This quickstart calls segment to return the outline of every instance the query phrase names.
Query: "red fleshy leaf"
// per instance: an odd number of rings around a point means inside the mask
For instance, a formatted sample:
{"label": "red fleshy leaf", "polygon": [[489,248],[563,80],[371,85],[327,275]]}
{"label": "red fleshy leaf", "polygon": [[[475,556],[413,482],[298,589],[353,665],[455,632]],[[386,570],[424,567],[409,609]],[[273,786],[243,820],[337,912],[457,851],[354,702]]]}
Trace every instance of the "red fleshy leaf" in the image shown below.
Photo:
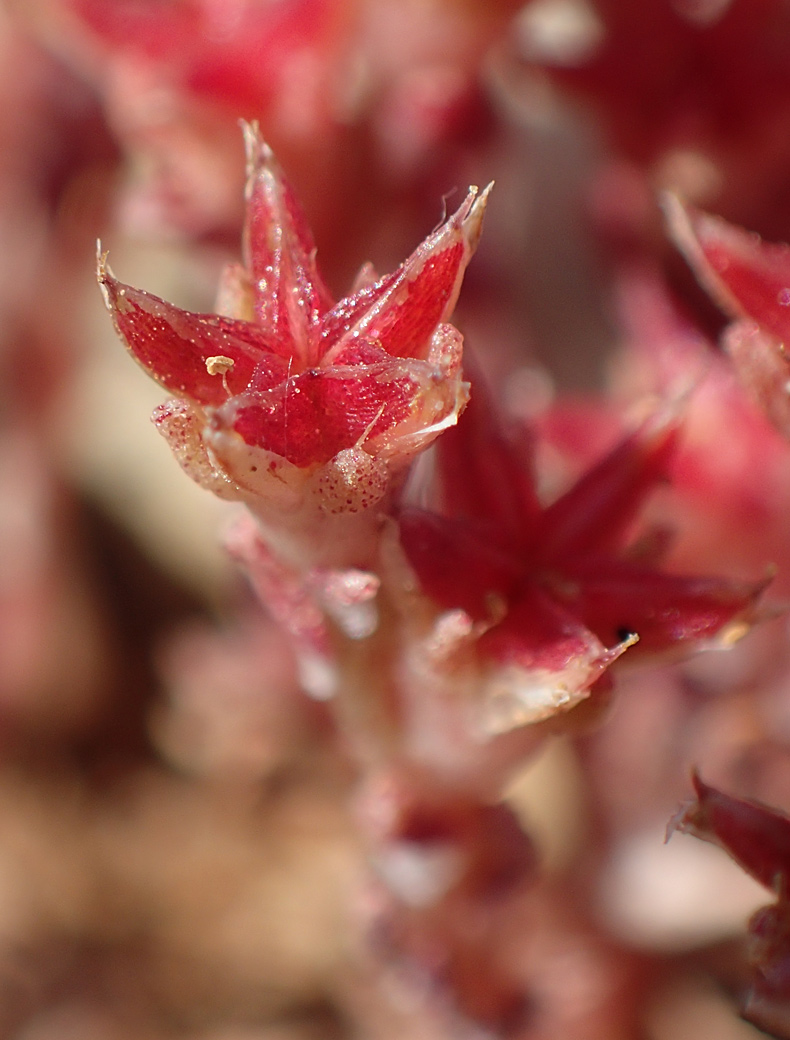
{"label": "red fleshy leaf", "polygon": [[501,665],[513,664],[524,670],[544,669],[550,672],[561,672],[577,660],[604,659],[607,652],[595,636],[574,614],[544,592],[534,587],[527,590],[513,606],[504,620],[481,637],[480,646],[484,654]]}
{"label": "red fleshy leaf", "polygon": [[776,904],[758,910],[749,921],[748,959],[752,972],[752,984],[742,1003],[742,1015],[748,1021],[777,1038],[790,1038],[790,909],[788,883],[790,872],[790,817],[776,809],[760,803],[730,796],[703,782],[695,771],[692,778],[697,800],[681,807],[668,826],[667,839],[677,830],[717,845],[729,854],[744,871],[778,896]]}
{"label": "red fleshy leaf", "polygon": [[525,462],[524,453],[518,453],[514,444],[507,440],[495,419],[492,403],[482,379],[475,382],[474,394],[465,412],[463,421],[444,435],[438,445],[438,455],[442,481],[442,505],[447,515],[483,524],[489,529],[491,538],[505,546],[528,553],[540,514],[540,507],[529,467]]}
{"label": "red fleshy leaf", "polygon": [[[212,436],[233,429],[247,447],[263,449],[301,468],[324,464],[341,452],[366,444],[381,454],[388,471],[402,468],[456,418],[466,402],[466,388],[461,379],[461,336],[443,321],[453,308],[468,263],[479,239],[488,193],[472,188],[459,210],[421,244],[398,270],[330,309],[330,298],[316,267],[313,238],[293,192],[256,127],[245,127],[248,154],[247,215],[245,234],[246,269],[235,265],[226,270],[222,291],[223,306],[251,321],[185,312],[149,294],[118,284],[100,259],[99,279],[117,328],[138,361],[165,386],[194,404],[216,408],[209,418]],[[257,464],[244,457],[245,472],[257,472]],[[233,469],[239,453],[233,450],[225,463]]]}
{"label": "red fleshy leaf", "polygon": [[343,449],[354,445],[367,436],[374,437],[406,418],[413,399],[420,391],[420,384],[411,380],[408,373],[390,365],[358,369],[312,369],[286,380],[267,392],[233,399],[217,414],[216,423],[230,425],[249,445],[266,449],[302,467],[326,462]]}
{"label": "red fleshy leaf", "polygon": [[[755,604],[766,584],[664,574],[624,553],[630,548],[622,543],[644,500],[664,474],[678,435],[678,422],[666,410],[643,425],[594,466],[558,501],[541,511],[534,496],[528,461],[519,466],[514,448],[506,442],[485,407],[445,438],[439,449],[449,516],[403,514],[402,544],[424,590],[446,609],[460,607],[477,620],[488,620],[491,626],[476,642],[481,661],[501,671],[491,676],[491,730],[497,732],[553,715],[577,704],[613,661],[634,641],[647,651],[662,651],[678,646],[711,644],[715,636],[726,646],[744,634],[759,615]],[[656,558],[660,539],[648,548],[651,561]]]}
{"label": "red fleshy leaf", "polygon": [[503,733],[516,727],[539,722],[570,710],[588,698],[610,664],[631,644],[627,640],[609,649],[568,610],[542,590],[533,586],[526,590],[502,621],[479,637],[479,650],[485,665],[483,724],[489,733]]}

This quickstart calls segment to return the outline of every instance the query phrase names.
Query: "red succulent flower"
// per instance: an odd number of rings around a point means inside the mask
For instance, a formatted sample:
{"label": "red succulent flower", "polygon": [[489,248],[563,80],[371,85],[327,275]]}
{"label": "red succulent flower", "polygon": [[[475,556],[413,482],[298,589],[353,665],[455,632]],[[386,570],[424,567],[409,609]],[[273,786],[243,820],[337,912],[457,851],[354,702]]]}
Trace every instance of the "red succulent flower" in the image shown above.
{"label": "red succulent flower", "polygon": [[335,305],[317,269],[315,247],[302,210],[266,143],[247,127],[248,170],[244,265],[227,269],[220,295],[219,314],[193,314],[116,280],[101,258],[98,276],[118,333],[144,368],[178,398],[157,410],[154,420],[191,477],[222,496],[246,500],[260,517],[312,524],[317,513],[332,516],[364,512],[383,500],[413,457],[456,420],[468,397],[461,373],[462,336],[446,322],[454,307],[465,269],[477,244],[488,192],[472,188],[461,206],[393,273],[377,279],[369,267],[363,268],[355,292]]}
{"label": "red succulent flower", "polygon": [[444,609],[461,608],[477,628],[477,657],[483,672],[488,729],[499,731],[547,718],[578,704],[613,661],[638,639],[642,648],[655,651],[717,639],[723,645],[742,634],[762,585],[747,585],[714,578],[681,576],[662,572],[628,543],[634,520],[645,499],[664,474],[677,438],[677,423],[670,415],[656,416],[626,438],[548,507],[539,501],[530,464],[496,427],[494,417],[476,386],[474,403],[461,424],[438,444],[445,489],[442,515],[411,508],[401,514],[403,546],[425,592]]}

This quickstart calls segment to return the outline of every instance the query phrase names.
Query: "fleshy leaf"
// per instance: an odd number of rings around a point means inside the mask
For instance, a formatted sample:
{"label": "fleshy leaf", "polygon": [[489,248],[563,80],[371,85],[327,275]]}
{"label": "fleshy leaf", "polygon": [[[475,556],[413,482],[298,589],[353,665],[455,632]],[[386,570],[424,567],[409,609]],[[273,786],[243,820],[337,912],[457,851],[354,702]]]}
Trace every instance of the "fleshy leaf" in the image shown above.
{"label": "fleshy leaf", "polygon": [[682,806],[670,822],[667,831],[667,839],[677,830],[718,845],[748,874],[778,896],[776,904],[758,910],[749,921],[747,953],[752,973],[752,984],[742,1003],[743,1018],[777,1038],[790,1038],[790,905],[788,901],[788,876],[790,872],[790,818],[784,813],[758,802],[730,796],[703,782],[695,771],[692,778],[696,796],[695,801]]}
{"label": "fleshy leaf", "polygon": [[790,875],[790,816],[761,803],[733,797],[705,783],[698,773],[691,777],[697,801],[683,807],[669,824],[667,836],[679,831],[712,842],[727,852],[746,873],[778,895],[788,894],[787,882]]}
{"label": "fleshy leaf", "polygon": [[[478,241],[489,190],[471,189],[463,205],[392,274],[371,285],[372,271],[366,267],[357,292],[328,312],[331,302],[317,269],[312,236],[291,188],[254,125],[245,127],[248,154],[247,219],[245,229],[246,267],[228,265],[218,294],[222,311],[233,316],[188,313],[152,295],[117,282],[100,256],[98,277],[117,330],[137,360],[166,388],[207,411],[202,436],[210,446],[206,458],[219,462],[230,481],[253,493],[292,465],[307,471],[326,464],[342,453],[362,449],[395,476],[445,429],[456,422],[469,394],[461,375],[462,338],[454,327],[443,322],[453,309],[466,267]],[[184,448],[180,419],[174,428],[174,445],[194,469],[194,445]]]}
{"label": "fleshy leaf", "polygon": [[438,516],[423,510],[405,509],[399,517],[401,542],[411,563],[418,575],[423,591],[444,608],[461,608],[474,619],[481,620],[491,615],[494,601],[508,596],[519,576],[521,568],[513,557],[499,550],[470,525]]}
{"label": "fleshy leaf", "polygon": [[[218,411],[214,426],[232,428],[248,445],[264,448],[302,467],[326,462],[342,450],[363,441],[372,440],[408,420],[411,411],[423,404],[422,397],[431,392],[432,369],[423,363],[391,360],[377,365],[311,369],[284,381],[271,390],[234,397]],[[443,401],[439,399],[436,419],[444,410]]]}
{"label": "fleshy leaf", "polygon": [[692,778],[697,801],[683,807],[668,825],[668,837],[676,830],[721,846],[752,878],[782,897],[788,895],[788,877],[790,873],[790,818],[783,813],[758,802],[732,797],[703,782],[696,772]]}

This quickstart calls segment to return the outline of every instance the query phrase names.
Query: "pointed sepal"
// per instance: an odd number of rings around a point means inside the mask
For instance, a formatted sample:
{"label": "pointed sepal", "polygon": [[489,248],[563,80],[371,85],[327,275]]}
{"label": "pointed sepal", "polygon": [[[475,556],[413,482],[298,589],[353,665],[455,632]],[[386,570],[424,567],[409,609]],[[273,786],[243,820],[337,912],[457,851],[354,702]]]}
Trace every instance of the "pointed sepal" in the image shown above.
{"label": "pointed sepal", "polygon": [[541,524],[540,562],[548,564],[604,554],[622,548],[622,541],[649,494],[653,492],[658,482],[666,478],[668,465],[675,451],[679,428],[678,417],[669,411],[653,417],[634,433],[628,436],[598,463],[589,470],[563,495],[545,510]]}
{"label": "pointed sepal", "polygon": [[197,314],[183,310],[151,294],[124,284],[114,278],[103,254],[99,259],[97,277],[118,334],[138,363],[167,390],[203,405],[219,405],[231,394],[237,394],[247,387],[257,366],[285,368],[284,363],[268,354],[262,334],[254,325],[215,314]]}
{"label": "pointed sepal", "polygon": [[286,359],[292,358],[298,371],[318,361],[319,326],[322,318],[332,305],[331,297],[317,268],[315,244],[304,212],[271,149],[261,137],[257,124],[243,123],[247,154],[246,217],[244,236],[244,258],[252,286],[256,321],[273,352]]}
{"label": "pointed sepal", "polygon": [[716,217],[684,205],[676,196],[669,195],[663,200],[670,233],[701,283],[726,313],[736,319],[750,318],[782,343],[790,344],[790,245],[765,243],[759,236]]}
{"label": "pointed sepal", "polygon": [[438,326],[448,320],[455,306],[465,271],[479,241],[486,206],[493,184],[480,191],[473,187],[458,210],[424,241],[396,271],[341,301],[327,314],[322,323],[322,364],[342,363],[360,340],[372,343],[394,357],[423,359],[427,357],[432,337]]}
{"label": "pointed sepal", "polygon": [[695,772],[692,777],[696,799],[680,809],[669,823],[667,837],[676,831],[692,834],[696,837],[720,846],[754,879],[781,897],[786,897],[790,892],[787,885],[790,878],[790,818],[786,814],[755,801],[733,797],[709,785]]}

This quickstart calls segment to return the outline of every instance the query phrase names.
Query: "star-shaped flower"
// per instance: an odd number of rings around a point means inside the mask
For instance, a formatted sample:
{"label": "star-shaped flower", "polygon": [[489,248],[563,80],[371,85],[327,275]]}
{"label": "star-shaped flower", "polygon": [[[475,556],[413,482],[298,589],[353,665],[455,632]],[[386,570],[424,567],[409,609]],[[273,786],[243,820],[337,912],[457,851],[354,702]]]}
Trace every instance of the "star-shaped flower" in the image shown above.
{"label": "star-shaped flower", "polygon": [[675,418],[666,414],[652,418],[625,439],[550,506],[538,500],[529,459],[498,429],[479,385],[475,386],[473,403],[462,423],[439,443],[444,498],[441,514],[410,508],[403,511],[400,522],[403,547],[424,591],[444,610],[463,610],[475,627],[486,727],[495,732],[546,719],[583,701],[611,663],[638,639],[641,648],[659,652],[677,646],[731,641],[745,631],[762,584],[748,585],[714,578],[677,576],[656,569],[655,553],[638,554],[629,542],[636,516],[648,494],[663,477],[679,431]]}
{"label": "star-shaped flower", "polygon": [[463,275],[479,238],[488,192],[471,188],[463,204],[392,273],[377,279],[369,266],[363,268],[353,294],[334,304],[317,269],[315,247],[303,213],[273,155],[254,127],[246,127],[248,169],[244,264],[228,267],[221,290],[218,314],[193,314],[116,280],[101,257],[98,276],[118,333],[144,368],[178,399],[161,407],[153,416],[187,473],[222,497],[246,500],[258,515],[286,526],[312,527],[317,513],[332,516],[362,513],[384,500],[415,455],[456,420],[468,397],[461,373],[462,336],[447,321],[455,305]]}

